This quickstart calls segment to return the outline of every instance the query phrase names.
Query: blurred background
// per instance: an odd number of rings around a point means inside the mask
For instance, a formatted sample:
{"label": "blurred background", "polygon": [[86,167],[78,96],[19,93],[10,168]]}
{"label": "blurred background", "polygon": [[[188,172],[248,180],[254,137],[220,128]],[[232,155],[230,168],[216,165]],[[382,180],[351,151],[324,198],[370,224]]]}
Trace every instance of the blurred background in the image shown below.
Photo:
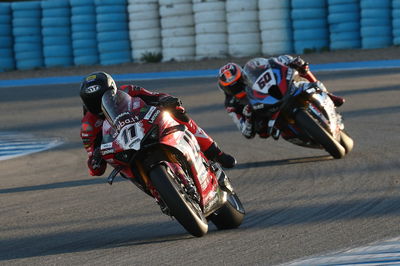
{"label": "blurred background", "polygon": [[383,48],[400,44],[400,0],[245,0],[57,0],[43,0],[41,1],[0,1],[0,72],[16,70],[22,70],[80,65],[112,65],[130,62],[182,61],[232,57],[268,56],[286,53],[300,54],[330,50]]}

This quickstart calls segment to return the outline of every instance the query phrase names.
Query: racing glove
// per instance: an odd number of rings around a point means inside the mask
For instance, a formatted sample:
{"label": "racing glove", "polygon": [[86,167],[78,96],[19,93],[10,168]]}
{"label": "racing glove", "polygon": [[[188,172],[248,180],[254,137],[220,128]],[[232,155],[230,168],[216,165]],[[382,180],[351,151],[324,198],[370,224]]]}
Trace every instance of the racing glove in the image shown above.
{"label": "racing glove", "polygon": [[160,106],[166,109],[174,109],[177,107],[182,105],[182,103],[180,99],[179,98],[168,95],[160,97],[159,102],[159,106]]}
{"label": "racing glove", "polygon": [[304,61],[301,57],[297,56],[299,57],[295,57],[292,62],[290,62],[288,66],[292,68],[293,68],[298,71],[300,75],[305,75],[308,73],[309,69],[309,63]]}
{"label": "racing glove", "polygon": [[242,111],[243,116],[246,118],[251,118],[252,114],[252,109],[250,105],[248,104],[246,105],[245,105]]}
{"label": "racing glove", "polygon": [[254,128],[253,124],[250,119],[246,119],[242,125],[241,132],[243,136],[249,139],[254,137],[255,135]]}
{"label": "racing glove", "polygon": [[242,111],[243,119],[244,120],[241,125],[241,134],[247,138],[252,138],[255,136],[255,132],[252,120],[252,110],[251,106],[247,104],[248,105],[245,105]]}
{"label": "racing glove", "polygon": [[93,152],[91,156],[89,157],[88,162],[89,174],[93,176],[100,176],[105,173],[106,167],[106,163],[104,159],[102,158],[100,150],[100,147],[97,147]]}

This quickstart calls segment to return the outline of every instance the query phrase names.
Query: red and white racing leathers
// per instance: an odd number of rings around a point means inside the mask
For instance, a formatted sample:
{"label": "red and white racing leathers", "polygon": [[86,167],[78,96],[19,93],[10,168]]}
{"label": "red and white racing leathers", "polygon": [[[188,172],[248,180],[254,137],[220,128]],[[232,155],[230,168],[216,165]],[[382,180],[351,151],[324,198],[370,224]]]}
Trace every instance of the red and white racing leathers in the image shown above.
{"label": "red and white racing leathers", "polygon": [[[106,162],[101,159],[99,149],[101,143],[102,137],[103,118],[86,111],[82,120],[81,133],[80,133],[83,143],[88,155],[88,159],[87,163],[89,170],[89,174],[93,176],[100,176],[106,171]],[[175,110],[170,111],[172,115],[177,122],[186,126],[190,132],[194,134],[199,144],[201,151],[204,152],[208,150],[214,142],[186,113],[183,106],[178,105]],[[139,97],[150,105],[157,105],[162,97],[170,96],[168,94],[151,92],[141,87],[132,85],[124,85],[117,89],[127,92],[131,97]]]}

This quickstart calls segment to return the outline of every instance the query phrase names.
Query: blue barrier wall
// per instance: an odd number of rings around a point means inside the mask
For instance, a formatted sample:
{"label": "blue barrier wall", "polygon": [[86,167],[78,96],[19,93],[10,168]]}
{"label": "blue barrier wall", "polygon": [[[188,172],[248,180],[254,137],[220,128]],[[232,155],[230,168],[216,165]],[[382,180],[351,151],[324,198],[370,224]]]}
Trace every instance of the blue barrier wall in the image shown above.
{"label": "blue barrier wall", "polygon": [[[220,51],[220,54],[208,53],[210,57],[239,56],[255,52],[235,54],[233,47],[238,45],[230,41],[223,45],[212,40],[234,40],[235,29],[243,30],[251,25],[254,29],[251,34],[259,37],[245,40],[250,43],[255,42],[262,48],[263,53],[282,50],[288,53],[302,54],[308,50],[366,49],[387,47],[400,44],[400,0],[280,0],[278,7],[276,0],[255,0],[256,10],[245,5],[239,6],[238,14],[227,1],[215,0],[44,0],[9,3],[0,3],[0,71],[33,69],[43,67],[102,64],[106,65],[130,62],[140,60],[140,55],[131,48],[140,46],[140,53],[169,50],[165,60],[187,60],[193,58],[192,53],[185,58],[182,47],[187,47],[187,43],[177,43],[183,32],[187,35],[192,33],[196,38],[191,51],[196,51],[194,58],[203,58],[205,54],[204,47],[211,51]],[[161,20],[166,19],[180,26],[166,29]],[[291,42],[282,49],[276,46],[277,42]],[[183,26],[194,21],[195,27]],[[239,0],[228,0],[234,3],[244,3]],[[284,32],[285,36],[279,37],[280,32]],[[236,21],[230,18],[236,14]],[[163,47],[155,49],[160,46],[160,37]],[[177,52],[169,51],[176,48]],[[281,19],[276,18],[281,13]]]}

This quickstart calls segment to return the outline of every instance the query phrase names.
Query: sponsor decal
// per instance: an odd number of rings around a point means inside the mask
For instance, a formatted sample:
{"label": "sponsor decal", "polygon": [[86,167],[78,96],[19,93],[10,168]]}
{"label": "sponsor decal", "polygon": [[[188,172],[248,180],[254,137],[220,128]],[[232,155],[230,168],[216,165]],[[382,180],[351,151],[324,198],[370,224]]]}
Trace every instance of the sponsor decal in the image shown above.
{"label": "sponsor decal", "polygon": [[101,150],[101,152],[103,156],[109,154],[114,153],[114,149],[108,149],[106,150]]}
{"label": "sponsor decal", "polygon": [[94,85],[87,87],[85,90],[85,92],[91,94],[89,93],[94,93],[100,90],[101,87],[98,85]]}
{"label": "sponsor decal", "polygon": [[116,126],[117,131],[121,130],[125,125],[132,124],[138,121],[139,119],[140,118],[136,116],[134,117],[130,117],[122,121],[118,121],[118,124]]}
{"label": "sponsor decal", "polygon": [[160,110],[157,110],[149,120],[149,123],[153,123],[156,118],[157,118],[160,113]]}
{"label": "sponsor decal", "polygon": [[91,75],[87,77],[86,80],[88,82],[92,81],[96,79],[96,75]]}
{"label": "sponsor decal", "polygon": [[315,88],[314,87],[310,87],[312,88],[309,88],[305,90],[308,94],[312,94],[316,92]]}
{"label": "sponsor decal", "polygon": [[125,115],[129,115],[129,112],[125,112],[120,114],[114,119],[117,120],[121,118],[121,117]]}
{"label": "sponsor decal", "polygon": [[[129,116],[131,115],[129,112],[125,112],[120,114],[115,118],[114,122],[117,130],[118,131],[124,127],[126,125],[134,123],[138,121],[139,119],[139,117],[138,116]],[[122,116],[127,116],[125,115],[130,115],[125,119],[120,119],[124,117]],[[118,120],[120,121],[117,121]],[[116,121],[118,122],[115,122]]]}
{"label": "sponsor decal", "polygon": [[262,109],[264,106],[264,104],[257,104],[253,106],[254,111],[255,110]]}
{"label": "sponsor decal", "polygon": [[152,106],[151,106],[149,111],[148,111],[144,117],[144,119],[148,120],[154,112],[156,109],[156,107]]}
{"label": "sponsor decal", "polygon": [[107,149],[112,148],[112,142],[108,142],[110,143],[101,144],[101,149],[104,150],[102,149]]}

